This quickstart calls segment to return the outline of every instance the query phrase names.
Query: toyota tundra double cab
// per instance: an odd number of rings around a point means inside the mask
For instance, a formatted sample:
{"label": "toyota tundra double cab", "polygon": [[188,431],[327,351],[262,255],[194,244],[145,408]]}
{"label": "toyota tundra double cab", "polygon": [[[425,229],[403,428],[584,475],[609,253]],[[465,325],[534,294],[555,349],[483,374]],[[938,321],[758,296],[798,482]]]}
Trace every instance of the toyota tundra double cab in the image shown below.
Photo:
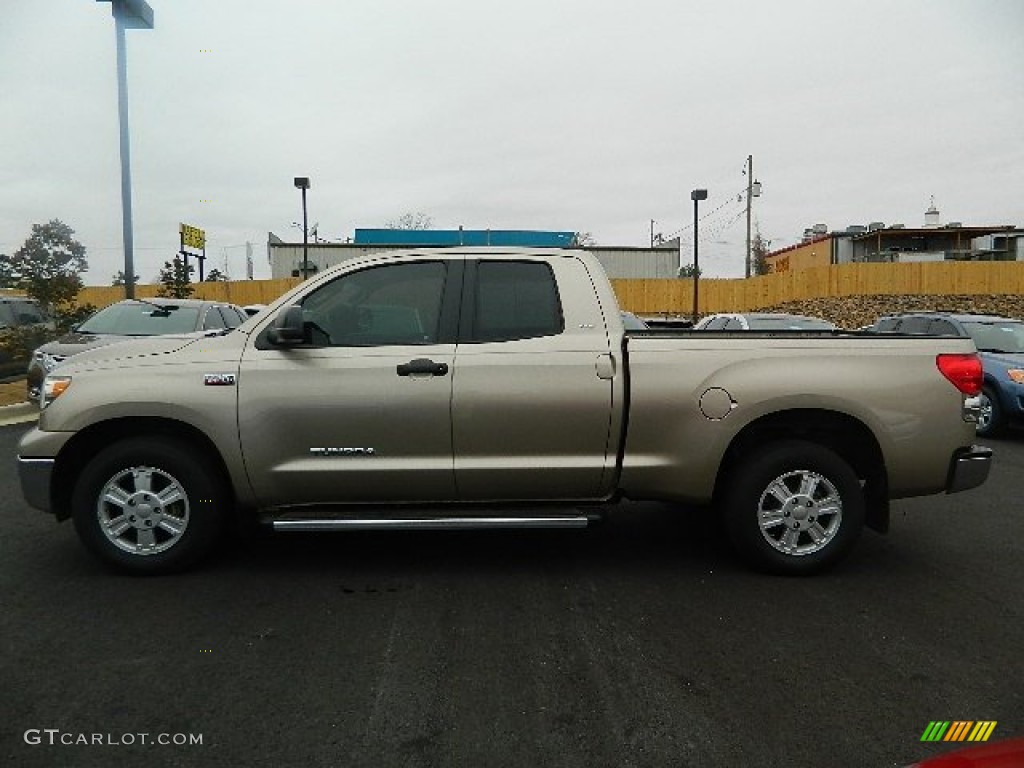
{"label": "toyota tundra double cab", "polygon": [[42,385],[40,423],[21,440],[18,461],[23,494],[30,505],[73,522],[84,544],[104,561],[132,572],[152,573],[184,568],[213,549],[223,528],[237,513],[281,530],[424,529],[582,526],[620,499],[649,499],[705,506],[719,515],[742,557],[759,568],[802,575],[833,565],[849,551],[865,526],[887,530],[890,499],[962,491],[985,482],[992,452],[973,444],[982,379],[981,363],[970,340],[819,331],[626,331],[610,284],[593,255],[569,250],[480,248],[405,251],[352,260],[310,278],[235,329],[121,343],[82,353],[50,371]]}

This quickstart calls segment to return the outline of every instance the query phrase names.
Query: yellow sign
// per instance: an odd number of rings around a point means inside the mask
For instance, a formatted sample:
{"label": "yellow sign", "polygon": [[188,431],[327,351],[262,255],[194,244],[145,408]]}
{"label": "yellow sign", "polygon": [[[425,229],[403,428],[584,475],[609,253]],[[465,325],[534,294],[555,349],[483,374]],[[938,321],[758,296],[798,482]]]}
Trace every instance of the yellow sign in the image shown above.
{"label": "yellow sign", "polygon": [[205,248],[205,230],[182,223],[178,225],[181,236],[183,246],[201,249]]}

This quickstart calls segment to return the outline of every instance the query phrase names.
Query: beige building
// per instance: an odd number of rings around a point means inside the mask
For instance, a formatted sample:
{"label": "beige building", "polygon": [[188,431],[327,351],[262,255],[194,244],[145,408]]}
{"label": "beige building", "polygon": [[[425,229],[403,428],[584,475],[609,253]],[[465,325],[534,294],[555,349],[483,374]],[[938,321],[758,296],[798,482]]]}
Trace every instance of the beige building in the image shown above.
{"label": "beige building", "polygon": [[823,224],[806,231],[804,242],[766,254],[766,261],[771,272],[778,272],[845,263],[888,263],[962,261],[1024,261],[1024,230],[1008,225],[987,227],[967,227],[958,223],[909,229],[900,224],[886,226],[878,222],[867,226],[852,226],[842,231],[829,232]]}

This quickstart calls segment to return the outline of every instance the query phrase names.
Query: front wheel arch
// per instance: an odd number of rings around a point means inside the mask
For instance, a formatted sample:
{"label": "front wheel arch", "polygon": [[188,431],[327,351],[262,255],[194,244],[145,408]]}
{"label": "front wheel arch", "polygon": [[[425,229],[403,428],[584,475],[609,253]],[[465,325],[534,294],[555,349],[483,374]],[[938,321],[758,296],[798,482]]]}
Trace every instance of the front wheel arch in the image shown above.
{"label": "front wheel arch", "polygon": [[[163,440],[173,440],[185,444],[227,480],[230,476],[224,461],[212,440],[202,431],[188,423],[163,417],[126,417],[100,422],[89,426],[76,433],[62,449],[56,459],[51,487],[52,508],[58,521],[71,517],[71,493],[85,464],[102,449],[118,441],[143,436]],[[232,493],[232,486],[228,481],[227,490]]]}
{"label": "front wheel arch", "polygon": [[224,479],[190,444],[174,439],[143,436],[122,439],[104,448],[86,462],[78,476],[71,494],[71,515],[77,532],[84,545],[108,565],[136,574],[158,574],[184,569],[207,554],[218,541],[228,519],[230,499]]}

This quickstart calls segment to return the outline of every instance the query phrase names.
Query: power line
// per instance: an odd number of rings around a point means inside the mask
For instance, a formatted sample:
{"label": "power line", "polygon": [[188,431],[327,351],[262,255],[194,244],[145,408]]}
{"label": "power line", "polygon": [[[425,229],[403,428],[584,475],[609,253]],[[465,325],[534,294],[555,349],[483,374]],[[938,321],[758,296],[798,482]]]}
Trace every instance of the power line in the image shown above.
{"label": "power line", "polygon": [[[712,217],[727,206],[740,204],[734,199],[737,193],[741,195],[744,190],[729,196],[719,205],[698,218],[698,223],[703,222]],[[682,234],[684,232],[693,228],[693,221],[666,235],[666,239],[671,239]]]}

